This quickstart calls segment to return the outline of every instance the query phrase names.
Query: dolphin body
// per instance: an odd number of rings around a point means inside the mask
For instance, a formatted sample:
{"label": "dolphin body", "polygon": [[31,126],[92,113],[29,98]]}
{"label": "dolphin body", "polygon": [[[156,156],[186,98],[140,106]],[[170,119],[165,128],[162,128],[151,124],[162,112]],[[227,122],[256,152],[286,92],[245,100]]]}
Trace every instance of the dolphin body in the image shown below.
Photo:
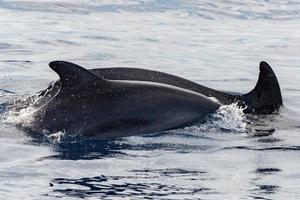
{"label": "dolphin body", "polygon": [[244,94],[234,94],[218,91],[201,85],[192,81],[173,75],[161,72],[151,70],[136,68],[107,68],[91,69],[90,71],[104,78],[112,80],[133,80],[154,82],[166,84],[171,85],[193,91],[199,93],[208,97],[214,97],[222,104],[228,105],[237,102],[242,106],[245,107],[244,111],[245,113],[264,114],[268,114],[272,113],[278,109],[282,104],[282,99],[280,87],[276,76],[272,69],[268,63],[263,60],[260,64],[260,72],[258,80],[255,88],[248,93]]}
{"label": "dolphin body", "polygon": [[[53,61],[48,65],[59,75],[60,79],[39,94],[39,100],[33,105],[36,109],[32,125],[29,130],[35,132],[47,131],[52,132],[65,131],[69,133],[77,133],[102,139],[107,139],[133,135],[149,133],[173,129],[202,119],[208,114],[215,112],[221,105],[237,102],[242,106],[246,107],[244,112],[248,113],[267,114],[275,111],[283,104],[279,85],[276,77],[270,66],[265,62],[260,62],[260,73],[258,81],[254,89],[248,93],[243,95],[221,92],[173,75],[157,71],[135,68],[104,68],[87,70],[75,64],[63,61]],[[219,102],[215,101],[208,97],[215,97]]]}

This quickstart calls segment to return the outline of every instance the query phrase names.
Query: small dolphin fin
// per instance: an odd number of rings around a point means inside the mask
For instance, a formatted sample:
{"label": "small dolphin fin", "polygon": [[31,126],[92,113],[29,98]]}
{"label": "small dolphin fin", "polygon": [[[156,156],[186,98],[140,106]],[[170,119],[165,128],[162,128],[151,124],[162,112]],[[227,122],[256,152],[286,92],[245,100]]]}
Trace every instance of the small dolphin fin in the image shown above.
{"label": "small dolphin fin", "polygon": [[247,105],[247,107],[244,111],[244,112],[249,113],[264,114],[268,114],[272,113],[278,109],[282,104],[282,99],[280,87],[277,79],[275,74],[270,66],[267,62],[263,61],[260,64],[260,71],[258,81],[254,89],[248,93],[244,95],[241,96],[241,100]]}
{"label": "small dolphin fin", "polygon": [[70,62],[62,61],[53,61],[49,63],[50,68],[54,70],[59,76],[63,87],[68,86],[66,87],[71,87],[84,83],[93,81],[94,83],[103,82],[108,82],[107,80],[101,77],[82,67]]}

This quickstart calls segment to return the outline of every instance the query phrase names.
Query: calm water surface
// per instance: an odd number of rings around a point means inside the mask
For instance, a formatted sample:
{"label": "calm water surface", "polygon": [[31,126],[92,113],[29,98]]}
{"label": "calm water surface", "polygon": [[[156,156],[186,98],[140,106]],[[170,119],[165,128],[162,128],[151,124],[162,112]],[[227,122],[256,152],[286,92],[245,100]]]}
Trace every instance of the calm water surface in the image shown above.
{"label": "calm water surface", "polygon": [[[57,79],[56,74],[46,65],[53,60],[68,60],[89,68],[120,66],[125,67],[140,67],[172,73],[220,90],[245,93],[251,90],[257,82],[259,61],[264,60],[269,62],[278,76],[282,91],[284,106],[279,113],[269,116],[243,116],[239,110],[233,106],[225,107],[213,116],[211,121],[179,130],[142,136],[130,137],[107,142],[81,139],[69,141],[29,136],[6,121],[9,115],[4,106],[0,106],[0,199],[213,199],[300,199],[300,108],[300,55],[300,5],[298,1],[266,1],[258,0],[250,2],[224,1],[217,3],[210,1],[148,0],[120,1],[94,0],[76,1],[8,1],[0,0],[0,103],[30,95],[46,87],[50,81]],[[245,124],[249,119],[254,125]],[[259,133],[253,129],[266,130]]]}

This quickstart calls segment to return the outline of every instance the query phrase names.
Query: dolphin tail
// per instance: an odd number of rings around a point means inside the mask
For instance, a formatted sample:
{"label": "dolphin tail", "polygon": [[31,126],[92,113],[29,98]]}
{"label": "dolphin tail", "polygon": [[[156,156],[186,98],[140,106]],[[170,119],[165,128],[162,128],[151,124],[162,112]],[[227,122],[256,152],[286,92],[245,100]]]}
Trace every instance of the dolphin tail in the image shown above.
{"label": "dolphin tail", "polygon": [[246,105],[246,109],[244,111],[245,113],[268,114],[272,113],[278,109],[283,103],[282,104],[282,99],[280,87],[277,79],[275,74],[270,66],[267,62],[263,61],[260,64],[260,71],[258,81],[254,89],[248,93],[241,96],[240,96],[239,100],[241,100]]}

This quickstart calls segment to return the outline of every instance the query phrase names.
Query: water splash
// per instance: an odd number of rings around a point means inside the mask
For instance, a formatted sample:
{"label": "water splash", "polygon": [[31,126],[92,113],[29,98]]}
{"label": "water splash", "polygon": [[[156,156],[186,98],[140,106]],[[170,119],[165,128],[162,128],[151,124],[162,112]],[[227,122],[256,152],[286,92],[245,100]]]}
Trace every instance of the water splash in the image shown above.
{"label": "water splash", "polygon": [[24,108],[18,111],[10,110],[8,112],[6,115],[6,116],[2,122],[10,124],[22,125],[20,126],[24,127],[28,127],[32,124],[33,120],[34,120],[33,115],[36,110],[36,108],[30,107],[26,107],[28,108]]}
{"label": "water splash", "polygon": [[216,112],[208,116],[205,123],[193,126],[187,127],[186,126],[185,130],[193,132],[205,131],[214,132],[230,132],[241,133],[245,133],[247,129],[246,128],[247,122],[246,117],[243,111],[246,108],[243,108],[239,107],[237,103],[233,103],[233,104],[221,106]]}
{"label": "water splash", "polygon": [[63,131],[58,131],[60,132],[53,133],[47,136],[47,139],[52,143],[58,143],[62,142],[63,138],[64,139],[66,135],[65,133],[67,132]]}
{"label": "water splash", "polygon": [[0,122],[3,123],[12,124],[26,128],[31,126],[33,121],[34,121],[34,117],[33,117],[36,110],[36,108],[32,106],[38,97],[35,95],[31,96],[27,96],[19,98],[10,103],[8,103],[5,107],[5,112],[1,113],[1,117]]}

